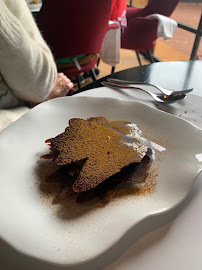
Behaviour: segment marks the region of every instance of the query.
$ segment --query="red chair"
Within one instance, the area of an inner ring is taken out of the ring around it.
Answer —
[[[127,27],[125,30],[121,40],[121,48],[135,50],[140,64],[141,64],[138,52],[142,52],[146,51],[147,55],[151,62],[153,62],[153,58],[151,54],[151,50],[153,49],[156,44],[157,34],[157,27],[158,23],[157,20],[150,18],[145,18],[149,15],[157,13],[165,16],[170,17],[180,0],[165,0],[167,1],[159,0],[149,0],[148,5],[144,8],[128,7],[126,12],[127,20]]]
[[[100,52],[102,43],[105,35],[108,29],[108,22],[110,17],[111,7],[111,0],[77,0],[73,1],[67,0],[62,0],[58,1],[52,0],[46,0],[36,18],[36,21],[44,38],[50,47],[56,60],[70,57],[74,57],[78,55],[98,53]],[[89,64],[82,65],[80,71],[76,68],[69,68],[60,70],[69,77],[75,76],[79,77],[78,74],[90,71],[94,82],[96,79],[96,75],[93,69],[98,60],[96,56]]]

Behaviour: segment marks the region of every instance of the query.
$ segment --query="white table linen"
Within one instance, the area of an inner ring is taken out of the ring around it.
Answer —
[[[121,38],[120,27],[118,28],[113,28],[107,31],[102,44],[100,55],[103,62],[110,65],[114,67],[121,62],[120,57]],[[111,21],[109,21],[109,26],[110,24],[114,24],[117,22]],[[119,26],[118,22],[117,23]]]
[[[168,39],[172,38],[174,33],[177,31],[178,25],[176,21],[166,16],[164,16],[160,14],[152,14],[146,17],[156,19],[158,20],[157,35],[159,37],[163,37],[165,40]]]

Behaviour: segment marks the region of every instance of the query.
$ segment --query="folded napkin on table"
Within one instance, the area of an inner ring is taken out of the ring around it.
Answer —
[[[146,17],[149,18],[153,18],[158,20],[157,36],[160,37],[164,37],[164,39],[168,39],[172,38],[173,35],[177,30],[178,25],[176,21],[168,17],[158,14],[152,14]]]

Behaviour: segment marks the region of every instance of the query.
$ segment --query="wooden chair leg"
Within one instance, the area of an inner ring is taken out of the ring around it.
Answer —
[[[139,54],[140,53],[136,51],[135,50],[136,54],[140,67],[142,65],[141,60]]]
[[[97,79],[97,78],[94,68],[93,67],[90,71],[91,79],[92,77],[93,81],[94,83]]]

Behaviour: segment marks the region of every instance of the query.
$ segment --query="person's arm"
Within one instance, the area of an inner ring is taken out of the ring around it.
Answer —
[[[25,0],[8,0],[6,1],[0,1],[0,71],[5,81],[17,97],[21,99],[38,103],[45,100],[48,96],[56,81],[57,71],[52,54],[42,37],[27,6]]]

